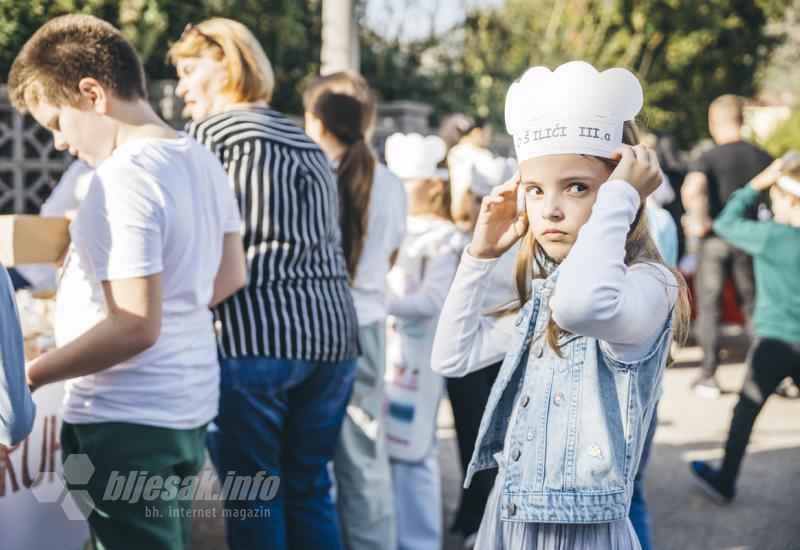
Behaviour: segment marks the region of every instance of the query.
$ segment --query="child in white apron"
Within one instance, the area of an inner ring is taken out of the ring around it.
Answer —
[[[444,159],[446,148],[443,140],[435,136],[424,137],[418,134],[394,134],[386,141],[386,157],[389,168],[403,179],[408,197],[409,212],[406,237],[402,243],[397,260],[387,279],[390,291],[389,316],[387,323],[386,421],[389,454],[391,458],[399,550],[441,549],[441,488],[436,449],[436,417],[444,380],[430,369],[430,355],[438,316],[455,273],[464,238],[450,220],[448,184],[436,166]]]

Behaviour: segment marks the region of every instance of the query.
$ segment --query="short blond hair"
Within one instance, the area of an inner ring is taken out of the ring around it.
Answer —
[[[84,78],[94,78],[120,99],[130,101],[147,98],[143,67],[134,48],[114,26],[98,18],[88,15],[65,15],[51,20],[37,30],[25,44],[12,64],[8,78],[8,91],[11,103],[24,114],[43,100],[56,107],[65,106],[76,107],[80,102],[79,82]]]
[[[225,66],[228,76],[228,83],[223,92],[234,102],[270,101],[275,87],[275,76],[270,61],[257,39],[247,27],[236,21],[224,18],[212,18],[195,25],[190,25],[177,42],[172,45],[168,53],[168,59],[175,66],[180,58],[206,57],[222,62]]]

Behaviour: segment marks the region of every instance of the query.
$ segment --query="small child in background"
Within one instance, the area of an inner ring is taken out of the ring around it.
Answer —
[[[800,154],[790,153],[773,163],[744,187],[733,194],[714,223],[713,232],[753,257],[756,287],[756,300],[754,320],[756,338],[748,354],[748,372],[733,415],[721,467],[717,469],[702,461],[690,462],[691,471],[698,485],[718,503],[728,503],[736,496],[735,484],[754,424],[763,406],[784,378],[790,377],[800,386]],[[752,221],[746,214],[757,202],[761,192],[769,190],[774,217],[772,221]]]
[[[436,168],[446,154],[445,142],[439,137],[396,133],[386,140],[386,156],[388,167],[404,181],[408,202],[407,234],[401,245],[396,263],[387,278],[390,294],[388,310],[390,315],[387,323],[386,424],[389,454],[391,458],[399,550],[438,550],[442,545],[441,487],[435,442],[437,411],[443,388],[443,378],[430,369],[430,357],[437,320],[456,270],[464,239],[450,219],[448,184]]]

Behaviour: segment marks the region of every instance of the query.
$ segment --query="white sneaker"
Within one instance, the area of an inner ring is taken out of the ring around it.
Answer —
[[[721,395],[721,391],[715,377],[709,377],[707,378],[700,378],[693,383],[692,388],[696,395],[709,399],[716,399]]]

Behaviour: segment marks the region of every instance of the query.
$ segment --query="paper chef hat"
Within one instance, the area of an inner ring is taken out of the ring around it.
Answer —
[[[512,159],[501,157],[481,157],[476,159],[472,167],[472,177],[470,185],[470,190],[475,196],[480,197],[488,196],[491,192],[492,188],[503,183],[512,177],[517,167],[516,162]]]
[[[622,142],[623,123],[634,118],[643,106],[643,93],[639,81],[629,70],[614,68],[599,72],[590,64],[579,60],[563,64],[552,71],[542,66],[530,68],[508,90],[505,107],[505,120],[508,133],[513,136],[518,162],[541,156],[563,153],[586,154],[608,158]]]
[[[423,136],[417,133],[404,134],[400,133],[394,133],[387,138],[385,145],[385,154],[388,168],[402,179],[431,179],[437,176],[437,166],[445,158],[447,147],[443,139],[437,136]]]

